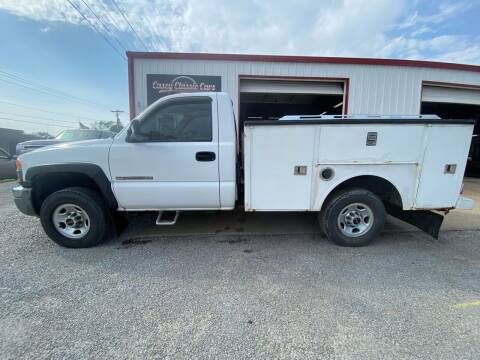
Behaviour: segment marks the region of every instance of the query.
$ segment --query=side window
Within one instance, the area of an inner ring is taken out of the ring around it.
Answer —
[[[148,137],[150,141],[163,142],[208,142],[212,141],[212,110],[211,99],[202,97],[196,98],[172,100],[147,117],[140,125],[141,134]]]

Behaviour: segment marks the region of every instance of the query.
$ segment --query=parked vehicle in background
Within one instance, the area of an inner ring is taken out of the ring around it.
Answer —
[[[231,210],[241,206],[246,211],[281,211],[316,212],[322,229],[329,239],[342,246],[362,246],[374,239],[382,230],[387,212],[420,228],[437,238],[444,214],[453,208],[473,209],[474,201],[461,196],[462,183],[471,139],[474,121],[441,119],[434,115],[402,116],[353,116],[333,115],[285,116],[277,120],[246,121],[238,136],[232,101],[226,93],[205,92],[173,95],[159,99],[132,121],[130,126],[114,138],[73,143],[42,149],[20,156],[18,163],[20,185],[12,190],[17,208],[26,214],[40,216],[42,226],[52,240],[65,247],[86,247],[98,244],[108,236],[113,218],[126,211],[158,211],[156,225],[174,225],[181,211],[197,210]]]
[[[5,150],[1,148],[0,149],[0,180],[9,179],[15,179],[16,177],[16,166],[15,164],[16,160],[16,156],[14,156],[10,154]]]
[[[107,130],[83,129],[70,129],[68,130],[64,130],[53,139],[49,139],[33,140],[27,141],[17,144],[16,149],[16,154],[19,155],[45,146],[58,144],[68,142],[97,139],[113,138],[116,134],[114,132]]]

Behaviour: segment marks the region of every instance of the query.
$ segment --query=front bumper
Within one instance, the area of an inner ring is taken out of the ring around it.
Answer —
[[[15,204],[20,211],[26,215],[35,216],[37,215],[32,202],[32,189],[24,187],[20,185],[13,188],[12,190]]]

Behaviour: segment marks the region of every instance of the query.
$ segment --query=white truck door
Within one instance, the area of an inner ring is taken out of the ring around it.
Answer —
[[[149,210],[220,209],[219,188],[218,145],[218,125],[216,96],[202,96],[192,94],[173,97],[161,102],[155,109],[140,120],[140,130],[146,139],[135,143],[127,142],[126,134],[115,139],[110,151],[110,168],[114,192],[121,208],[132,210]]]

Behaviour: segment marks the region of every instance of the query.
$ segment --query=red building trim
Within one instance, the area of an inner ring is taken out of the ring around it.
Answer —
[[[347,115],[348,113],[348,108],[349,102],[348,104],[349,98],[349,91],[350,79],[348,78],[346,78],[344,82],[344,108],[343,115]]]
[[[134,78],[134,58],[129,56],[128,59],[128,76],[129,98],[129,106],[130,120],[132,120],[135,116],[135,99]]]
[[[320,63],[343,64],[366,65],[402,66],[411,67],[432,68],[458,70],[480,72],[480,65],[474,65],[442,62],[418,60],[386,59],[364,58],[330,57],[306,56],[267,55],[226,54],[206,53],[187,53],[165,52],[127,52],[127,58],[162,59],[204,60],[242,61],[273,62],[302,63]]]

